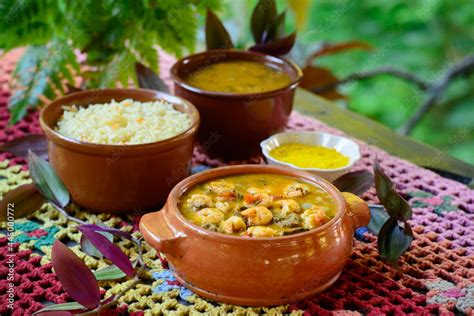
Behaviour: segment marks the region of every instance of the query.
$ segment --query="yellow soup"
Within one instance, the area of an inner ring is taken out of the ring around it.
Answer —
[[[218,92],[237,93],[251,93],[275,90],[287,86],[291,81],[289,75],[281,71],[277,70],[258,62],[238,60],[236,61],[229,61],[214,63],[204,67],[191,73],[185,78],[185,82],[192,86],[205,90]]]
[[[237,236],[260,237],[271,237],[292,234],[316,228],[327,222],[335,216],[336,210],[335,202],[329,193],[319,187],[291,177],[271,174],[249,174],[229,176],[202,183],[193,187],[181,196],[179,202],[179,208],[184,217],[197,225],[213,231]]]
[[[269,152],[270,156],[280,161],[293,164],[294,165],[301,168],[337,169],[348,165],[350,161],[348,157],[338,152],[336,149],[319,146],[308,145],[297,143],[287,143],[275,148]]]

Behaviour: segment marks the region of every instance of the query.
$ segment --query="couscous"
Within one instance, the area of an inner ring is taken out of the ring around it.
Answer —
[[[191,120],[188,115],[175,109],[173,105],[165,101],[139,102],[131,99],[127,99],[120,102],[113,101],[105,104],[94,104],[87,107],[82,107],[74,105],[64,107],[64,112],[57,122],[56,130],[62,135],[82,141],[90,143],[120,145],[149,143],[164,140],[175,136],[187,130],[191,124]]]

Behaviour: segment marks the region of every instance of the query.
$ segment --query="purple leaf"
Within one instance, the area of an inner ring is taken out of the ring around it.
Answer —
[[[103,255],[118,267],[128,276],[133,276],[135,273],[133,266],[129,259],[121,250],[121,249],[110,241],[104,236],[98,232],[83,227],[84,225],[77,227],[85,236]]]
[[[269,36],[264,35],[273,28],[275,30],[275,24],[277,21],[277,14],[276,5],[274,0],[260,0],[257,4],[253,11],[251,18],[251,29],[254,40],[256,44],[260,44],[264,42],[264,38]]]
[[[379,164],[377,157],[375,160],[374,167],[375,183],[377,195],[379,199],[380,203],[384,203],[387,195],[389,191],[393,189],[393,184]]]
[[[370,221],[367,227],[373,234],[378,235],[382,227],[390,217],[383,206],[381,205],[369,205],[370,213]]]
[[[281,38],[271,42],[261,44],[257,44],[249,48],[249,50],[263,53],[275,56],[279,56],[287,54],[293,46],[296,38],[296,32],[294,32],[289,35],[283,38]]]
[[[29,215],[35,212],[40,209],[45,202],[45,200],[34,184],[25,184],[19,186],[5,194],[2,200],[0,200],[0,222],[7,222],[9,214],[9,210],[12,210],[13,212],[14,219],[18,219]]]
[[[80,242],[80,246],[82,251],[90,256],[101,259],[103,256],[101,252],[97,250],[97,248],[83,235],[81,235]],[[113,235],[110,234],[105,232],[99,232],[112,242],[113,240]]]
[[[232,40],[231,40],[230,36],[222,23],[216,15],[211,11],[207,9],[207,13],[205,25],[206,44],[207,50],[218,49],[224,49],[233,48]]]
[[[395,186],[388,176],[386,175],[376,159],[374,165],[375,183],[377,195],[379,199],[380,203],[384,205],[387,212],[391,217],[400,218],[404,220],[410,219],[412,215],[412,208],[404,198],[396,191]]]
[[[121,237],[125,238],[129,240],[132,240],[132,236],[128,233],[115,228],[108,227],[94,224],[81,224],[78,229],[83,229],[95,231],[100,231],[105,232]]]
[[[403,222],[403,227],[400,226],[396,218],[389,218],[382,227],[379,233],[377,243],[378,241],[378,248],[380,257],[385,260],[392,265],[396,266],[398,260],[408,249],[413,239],[413,233],[410,226],[407,221]]]
[[[36,313],[33,315],[46,316],[68,316],[73,315],[73,313],[69,311],[63,310],[58,310],[54,311],[47,311]]]
[[[342,192],[350,192],[354,194],[359,196],[366,192],[374,183],[374,178],[373,174],[366,170],[361,170],[359,171],[352,172],[345,174],[333,181],[334,186],[335,186]]]
[[[100,302],[100,295],[98,283],[90,269],[84,264],[78,256],[60,241],[56,240],[53,245],[51,255],[52,263],[55,272],[65,291],[77,302],[90,309],[96,308]]]
[[[0,146],[0,151],[6,151],[11,153],[18,157],[27,158],[28,156],[28,150],[32,151],[36,154],[43,159],[48,159],[48,145],[46,137],[44,135],[30,134],[12,140],[1,145]]]
[[[107,298],[103,300],[102,300],[101,304],[104,305],[114,300],[116,296],[114,293],[113,295],[112,295]]]
[[[69,84],[66,84],[66,86],[67,90],[65,94],[70,94],[82,91],[84,90],[82,89]]]
[[[265,43],[273,41],[279,38],[280,38],[284,37],[285,33],[284,29],[285,25],[285,23],[286,11],[283,11],[275,20],[275,21],[271,26],[271,27],[264,31],[262,35],[262,39],[261,43]]]
[[[169,92],[168,86],[165,83],[153,70],[140,63],[135,63],[135,69],[138,81],[139,86],[140,88],[156,90],[157,91]]]

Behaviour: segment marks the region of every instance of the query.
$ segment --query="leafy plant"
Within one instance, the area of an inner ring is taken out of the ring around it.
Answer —
[[[411,207],[405,199],[397,192],[393,183],[383,170],[376,159],[374,163],[374,175],[365,170],[357,171],[348,173],[336,179],[333,183],[339,190],[360,195],[367,191],[374,183],[375,178],[375,187],[379,200],[382,205],[370,205],[370,221],[367,227],[373,233],[377,236],[377,246],[380,257],[391,265],[396,266],[399,258],[407,251],[414,237],[410,226],[408,222],[412,215],[412,211]]]
[[[66,92],[66,84],[73,86],[79,85],[86,88],[96,88],[113,87],[118,85],[127,86],[130,81],[137,83],[135,65],[138,61],[158,73],[158,45],[167,52],[178,56],[194,48],[197,23],[195,14],[204,12],[206,8],[219,8],[219,0],[193,0],[129,1],[125,0],[113,1],[96,1],[90,0],[78,1],[50,0],[27,1],[5,0],[0,6],[0,49],[6,51],[19,47],[28,46],[13,74],[13,82],[16,90],[10,100],[11,123],[15,123],[22,118],[30,107],[36,107],[46,99],[51,99]]]
[[[39,315],[53,315],[57,311],[62,311],[61,315],[72,315],[72,312],[89,313],[97,314],[118,303],[118,299],[138,282],[143,271],[148,269],[144,264],[142,256],[143,251],[141,241],[130,234],[121,230],[105,226],[85,223],[81,220],[70,215],[65,208],[70,202],[69,193],[62,182],[48,162],[29,151],[29,168],[34,184],[25,184],[7,193],[0,203],[2,211],[0,220],[5,221],[8,204],[13,203],[15,207],[15,219],[30,215],[39,209],[45,202],[49,202],[56,210],[68,220],[78,223],[77,229],[82,233],[80,244],[82,251],[89,255],[96,257],[106,257],[112,264],[103,269],[92,272],[73,251],[58,240],[53,245],[51,255],[54,270],[64,289],[76,302],[51,305],[35,313]],[[134,281],[118,295],[101,300],[100,297],[98,281],[122,279],[126,277],[134,277]],[[114,236],[132,241],[138,249],[138,258],[132,263],[128,257],[114,242]]]
[[[384,205],[389,217],[380,229],[377,240],[378,244],[379,255],[392,265],[396,265],[399,258],[409,247],[414,237],[408,221],[412,216],[412,211],[411,207],[396,190],[393,183],[384,172],[376,159],[374,166],[375,178],[375,184],[378,198],[382,205]]]
[[[271,55],[280,56],[288,54],[294,46],[296,38],[296,31],[289,34],[285,33],[286,10],[278,14],[276,4],[274,0],[259,0],[252,13],[250,25],[252,34],[255,44],[247,49]],[[343,42],[345,43],[323,45],[322,47],[309,55],[302,66],[303,76],[300,86],[314,92],[320,88],[339,83],[339,79],[329,69],[313,65],[314,59],[327,55],[338,53],[348,50],[357,49],[372,50],[371,46],[365,43],[358,41]],[[215,14],[208,10],[206,21],[206,46],[208,50],[213,49],[224,49],[234,47],[229,34],[223,24]],[[318,93],[327,98],[331,99],[346,98],[337,91],[335,86]]]
[[[303,61],[300,65],[303,71],[303,78],[300,82],[299,86],[328,99],[338,99],[345,100],[349,98],[338,90],[340,86],[381,76],[391,76],[412,84],[419,90],[411,92],[406,97],[410,103],[419,98],[421,103],[414,111],[400,111],[400,107],[391,115],[383,115],[388,107],[393,107],[393,102],[391,98],[380,97],[387,89],[371,89],[380,95],[378,99],[374,93],[368,94],[359,93],[359,98],[363,97],[366,102],[359,102],[358,108],[364,108],[373,116],[377,116],[384,121],[392,120],[406,116],[403,112],[414,113],[398,131],[402,134],[409,135],[429,112],[442,112],[438,108],[445,108],[444,112],[449,111],[454,103],[460,103],[460,107],[469,108],[465,101],[473,94],[468,92],[457,98],[450,98],[449,102],[442,102],[449,86],[459,78],[465,78],[468,87],[469,77],[474,71],[474,56],[471,54],[450,67],[436,83],[423,80],[418,76],[418,71],[414,73],[390,66],[384,66],[366,71],[357,70],[343,78],[332,69],[322,65],[321,58],[355,50],[372,51],[373,47],[365,42],[352,40],[338,43],[323,42],[321,37],[319,44],[312,34],[317,34],[327,21],[318,16],[320,25],[306,34],[312,41],[306,45],[295,45],[296,32],[289,35],[283,35],[285,23],[285,12],[278,15],[275,0],[259,0],[251,15],[251,31],[255,44],[247,49],[278,56],[287,54],[295,60]],[[222,47],[223,42],[218,40],[229,37],[219,20],[214,16],[212,25],[219,26],[220,30],[218,33],[206,26],[207,49]],[[301,26],[305,22],[311,3],[307,1],[290,1],[289,3],[295,14],[297,25]],[[431,124],[453,125],[458,129],[456,137],[468,138],[469,132],[459,131],[458,119],[449,124],[440,116]],[[332,11],[326,12],[328,16],[333,17],[345,11],[336,4],[329,3],[319,4],[319,7],[330,7]],[[383,49],[378,56],[373,56],[370,62],[376,61],[377,57],[386,54],[387,46],[392,46],[392,42],[399,41],[399,34],[394,39],[391,33],[391,41],[383,39]],[[370,14],[378,7],[363,2],[364,10]],[[350,23],[357,24],[359,31],[364,28],[364,23],[358,23],[366,16],[360,16]],[[243,42],[235,46],[245,48],[250,36],[247,36]],[[356,61],[342,63],[342,69],[346,68],[347,64],[360,64]],[[397,60],[401,57],[397,48],[392,50],[398,54],[391,59]],[[427,58],[423,54],[420,61],[416,65],[426,63]],[[411,30],[413,25],[407,20],[404,25]],[[413,10],[411,6],[401,6],[407,11]],[[345,25],[346,32],[354,27],[352,25]],[[432,129],[424,129],[429,131],[427,138],[432,137]],[[457,147],[457,141],[455,146],[449,141],[447,147]],[[424,36],[431,39],[427,47],[433,44],[431,36]],[[446,58],[442,58],[441,64],[446,65]],[[387,28],[387,25],[379,25],[380,29]],[[386,6],[380,5],[380,9],[386,10]],[[419,37],[415,30],[411,35]],[[371,107],[367,110],[367,103],[372,103]],[[378,106],[381,102],[386,104],[382,107]],[[392,16],[400,16],[398,11]],[[387,33],[392,30],[391,23]],[[465,155],[468,160],[472,155]],[[463,117],[464,122],[470,119]],[[331,24],[339,24],[330,20]],[[332,36],[333,32],[326,32]],[[386,12],[382,15],[386,18]],[[416,104],[409,106],[414,108]],[[318,15],[325,15],[318,12]],[[421,92],[426,92],[426,96]]]
[[[37,154],[40,158],[46,159],[48,155],[47,150],[47,140],[44,135],[34,134],[27,134],[0,145],[0,151],[4,151],[9,152],[13,154],[18,157],[27,158],[30,150]]]
[[[285,25],[286,11],[278,14],[276,8],[275,0],[260,0],[253,11],[251,22],[251,29],[256,44],[248,49],[264,53],[277,56],[286,54],[290,51],[294,44],[296,39],[296,31],[285,36]],[[208,10],[206,18],[206,46],[208,50],[213,49],[226,49],[234,47],[230,36],[223,24],[220,20],[212,11]]]
[[[334,186],[335,186],[342,192],[350,192],[356,195],[361,195],[367,191],[374,183],[374,177],[372,173],[366,170],[360,170],[358,171],[350,172],[343,175],[333,181]]]

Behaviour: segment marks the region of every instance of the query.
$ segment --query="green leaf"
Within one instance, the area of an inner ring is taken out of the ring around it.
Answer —
[[[51,10],[50,4],[45,0],[28,1],[24,0],[2,0],[0,6],[0,49],[9,50],[16,47],[32,45],[45,45],[51,38],[54,32],[53,25],[49,21],[55,15],[55,10]]]
[[[403,222],[403,227],[400,226],[396,218],[390,218],[382,227],[378,236],[378,248],[380,257],[385,260],[392,265],[396,266],[399,258],[407,251],[410,246],[413,239],[413,234],[410,226],[407,221]]]
[[[5,194],[3,198],[0,202],[0,222],[10,221],[9,217],[13,217],[13,221],[14,220],[27,216],[39,210],[46,201],[39,191],[37,189],[34,184],[25,184],[19,186]]]
[[[67,310],[65,311],[78,310],[87,310],[87,308],[80,304],[76,302],[69,302],[65,303],[57,304],[50,305],[40,310],[39,310],[32,315],[36,315],[41,313],[48,311],[62,311]]]
[[[220,20],[212,11],[208,10],[207,13],[205,27],[206,40],[206,44],[207,50],[216,49],[224,49],[233,48],[232,40],[231,40],[230,36],[224,26]]]
[[[370,221],[367,227],[373,234],[378,235],[382,227],[387,221],[390,217],[383,206],[381,205],[369,205],[370,213]]]
[[[16,66],[13,76],[13,81],[15,84],[15,91],[10,99],[8,107],[11,113],[10,123],[16,123],[26,114],[29,107],[35,107],[41,103],[41,96],[46,96],[53,99],[56,96],[52,88],[53,86],[62,91],[62,79],[74,85],[74,79],[67,66],[69,65],[75,69],[80,68],[72,49],[64,40],[54,39],[48,45],[40,46],[32,46],[28,48]]]
[[[101,88],[105,88],[116,87],[119,81],[123,87],[127,87],[129,79],[131,78],[136,82],[136,75],[134,70],[134,66],[136,62],[136,58],[127,49],[114,57],[112,61],[107,64],[100,74],[98,86]]]
[[[109,280],[115,280],[120,279],[126,276],[126,274],[120,269],[115,265],[111,265],[102,269],[94,271],[93,273],[96,278],[98,281]]]
[[[276,20],[277,16],[276,5],[274,0],[259,0],[252,14],[251,21],[251,28],[252,34],[256,44],[264,43],[264,34],[270,30],[273,26]]]
[[[53,169],[47,161],[40,158],[35,154],[31,151],[29,151],[29,159],[28,164],[30,173],[32,178],[38,189],[42,194],[45,198],[55,203],[61,207],[65,207],[69,203],[70,199],[69,193],[61,180]]]

